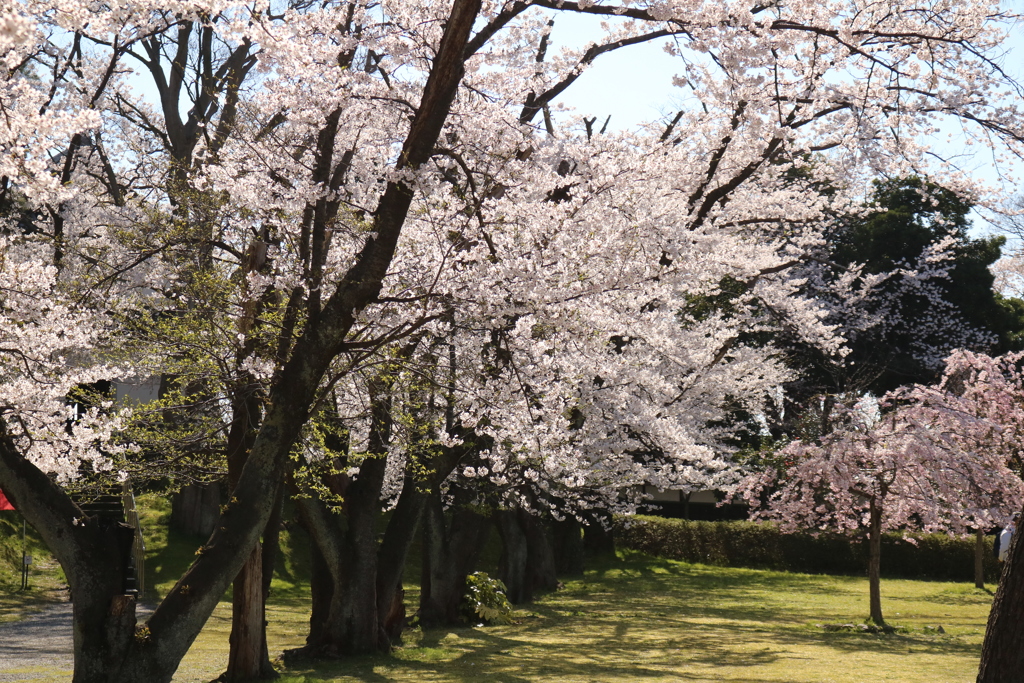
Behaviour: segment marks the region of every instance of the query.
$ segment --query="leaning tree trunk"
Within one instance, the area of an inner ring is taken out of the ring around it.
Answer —
[[[406,624],[406,613],[404,600],[403,575],[409,551],[417,535],[427,495],[420,482],[411,472],[407,472],[402,491],[387,527],[379,549],[376,586],[378,631],[378,650],[387,651],[399,644]]]
[[[983,646],[977,683],[1012,683],[1019,680],[1024,668],[1024,621],[1021,617],[1024,611],[1024,543],[1018,543],[1018,533],[1013,533],[990,614]]]
[[[870,621],[879,626],[885,626],[881,607],[880,590],[881,523],[881,511],[873,497],[870,502],[869,514],[870,518],[870,524],[868,540],[869,549],[868,570],[870,601]]]
[[[387,183],[373,213],[373,232],[322,307],[318,302],[296,341],[282,345],[281,353],[288,356],[281,372],[275,374],[267,395],[267,409],[231,500],[222,511],[217,527],[197,559],[149,616],[145,629],[134,629],[134,600],[118,593],[115,564],[120,561],[91,518],[85,518],[66,492],[24,457],[0,418],[0,487],[37,530],[63,566],[75,596],[75,683],[169,683],[180,662],[257,543],[272,512],[275,493],[291,451],[309,417],[319,384],[354,326],[360,310],[376,301],[394,256],[415,192],[398,177]],[[394,168],[399,172],[418,169],[431,158],[462,79],[468,41],[480,11],[480,0],[454,0],[423,93]]]

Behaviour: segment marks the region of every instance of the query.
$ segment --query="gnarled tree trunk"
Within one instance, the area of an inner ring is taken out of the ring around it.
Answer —
[[[1021,617],[1024,612],[1024,543],[1019,542],[1020,533],[1015,532],[1011,538],[1010,545],[1002,570],[989,618],[983,645],[977,683],[1012,683],[1019,680],[1024,669],[1024,621]]]
[[[554,590],[557,586],[554,555],[548,530],[542,520],[521,509],[496,511],[495,518],[503,543],[503,550],[499,562],[499,578],[505,583],[509,600],[514,604],[531,603],[537,591]]]
[[[424,516],[423,551],[419,613],[420,623],[426,627],[456,624],[461,621],[460,605],[466,586],[466,578],[476,565],[490,529],[490,520],[469,508],[458,507],[450,511],[450,520],[446,519],[440,494],[434,491],[428,499]]]
[[[401,580],[407,554],[417,531],[424,495],[414,483],[407,481],[379,547],[376,539],[375,523],[380,511],[379,497],[385,461],[382,457],[362,463],[359,479],[350,484],[346,491],[344,525],[319,501],[308,499],[297,501],[316,548],[314,555],[314,606],[306,646],[288,653],[289,657],[334,657],[388,650],[400,638],[404,625],[404,607]]]

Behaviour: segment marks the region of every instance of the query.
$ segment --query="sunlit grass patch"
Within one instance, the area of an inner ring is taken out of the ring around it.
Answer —
[[[867,581],[858,577],[795,574],[688,564],[629,553],[590,571],[581,579],[565,581],[565,588],[517,611],[517,624],[491,627],[463,627],[407,632],[404,645],[392,655],[358,657],[341,661],[292,665],[284,671],[283,683],[311,683],[315,681],[444,682],[523,682],[586,683],[610,681],[693,681],[749,683],[966,683],[975,679],[982,636],[991,600],[990,593],[965,584],[900,580],[883,580],[883,604],[888,619],[901,629],[896,633],[827,632],[824,623],[862,623],[867,614]],[[306,616],[300,600],[292,608]]]
[[[25,546],[22,540],[22,523],[20,514],[14,511],[2,511],[0,515],[0,623],[19,620],[56,602],[67,601],[68,596],[65,577],[56,560],[43,544],[41,538],[30,526],[26,527]],[[21,590],[21,566],[23,549],[32,557],[29,573],[29,590]]]
[[[882,579],[882,598],[886,619],[899,630],[890,634],[864,632],[859,629],[828,631],[825,624],[862,624],[868,612],[867,579],[860,577],[800,574],[691,564],[626,552],[617,559],[594,564],[584,577],[564,580],[563,588],[515,611],[515,624],[489,627],[471,625],[435,630],[410,629],[396,652],[328,662],[277,663],[283,672],[282,683],[344,682],[409,683],[429,682],[592,683],[605,681],[775,683],[962,683],[974,680],[993,587],[980,591],[970,584]],[[309,601],[304,539],[298,532],[284,536],[283,568],[275,582],[268,615],[270,656],[303,645],[308,631]],[[158,595],[166,591],[194,558],[194,549],[202,540],[169,535],[163,522],[170,508],[154,500],[146,541],[153,553],[148,567]],[[230,628],[230,602],[221,602],[174,677],[179,683],[208,682],[225,670]],[[408,614],[415,614],[418,590],[413,582],[406,592]],[[6,592],[0,592],[0,611],[4,610]]]

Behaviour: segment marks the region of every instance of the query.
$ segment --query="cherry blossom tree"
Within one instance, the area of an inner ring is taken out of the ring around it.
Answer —
[[[43,210],[29,263],[53,268],[56,303],[71,301],[103,334],[61,338],[90,363],[112,352],[133,307],[172,313],[205,281],[233,285],[225,311],[208,313],[221,341],[202,340],[238,390],[217,393],[236,431],[234,495],[196,561],[140,629],[133,600],[120,594],[116,532],[78,511],[23,428],[28,390],[11,399],[0,457],[0,485],[47,539],[75,590],[75,681],[168,680],[226,588],[253,557],[293,451],[344,385],[373,407],[352,424],[367,425],[352,451],[384,456],[404,449],[372,424],[384,424],[388,392],[401,391],[410,413],[424,390],[411,382],[378,392],[389,353],[423,333],[415,352],[448,346],[451,372],[442,375],[453,433],[436,434],[450,455],[473,443],[492,483],[530,481],[529,490],[557,490],[560,501],[606,493],[640,478],[678,479],[692,463],[713,462],[723,404],[756,406],[785,373],[770,346],[745,344],[743,334],[783,326],[834,351],[840,344],[792,271],[822,239],[815,227],[824,213],[854,204],[861,175],[930,170],[926,136],[948,116],[1018,154],[1020,116],[1001,96],[1017,87],[997,67],[1002,18],[984,4],[851,7],[838,2],[789,5],[533,2],[379,3],[223,2],[39,0],[17,3],[4,83],[7,184]],[[581,120],[557,115],[558,98],[602,53],[668,37],[679,60],[684,106],[674,118],[622,134],[596,133]],[[558,12],[583,12],[608,19],[599,42],[545,55],[547,21]],[[378,649],[383,599],[376,587],[397,588],[376,580],[341,644],[344,653]],[[367,509],[380,504],[378,465],[351,475],[364,484]],[[30,388],[39,377],[6,353],[4,371]],[[731,287],[729,306],[693,312],[690,305]],[[133,69],[150,74],[160,102],[131,88]],[[666,458],[650,467],[636,461],[637,446],[655,443]],[[791,170],[808,154],[820,159],[807,182]],[[971,179],[947,168],[946,186],[966,193]],[[841,188],[829,198],[807,192],[811,179]],[[331,557],[346,591],[352,566]],[[133,363],[159,371],[155,353]],[[60,405],[59,386],[47,401],[52,416]],[[524,502],[524,488],[509,485],[507,494]]]
[[[833,530],[852,533],[865,532],[869,548],[870,620],[884,626],[880,595],[881,532],[917,530],[958,534],[1004,522],[1009,512],[1024,504],[1024,486],[1018,473],[1024,417],[1020,404],[1020,354],[996,358],[960,351],[949,357],[942,382],[933,387],[915,386],[889,392],[879,403],[880,414],[863,400],[841,416],[845,424],[814,442],[794,441],[780,451],[784,465],[751,477],[741,488],[747,500],[759,508],[763,490],[774,487],[757,517],[778,521],[785,530]]]

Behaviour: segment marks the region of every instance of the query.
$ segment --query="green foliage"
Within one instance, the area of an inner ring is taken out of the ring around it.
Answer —
[[[11,511],[0,512],[0,584],[13,584],[20,568],[21,558],[21,535],[20,519],[15,512]]]
[[[785,534],[772,524],[751,522],[704,522],[637,516],[615,519],[616,543],[623,547],[662,557],[712,565],[831,574],[864,574],[867,568],[867,549],[862,537],[830,533],[813,534],[809,533]],[[884,535],[881,555],[883,576],[964,581],[973,581],[974,538],[956,538],[941,534],[914,534],[911,542],[896,533]],[[995,580],[999,572],[991,552],[991,539],[986,539],[985,566],[987,579]]]
[[[475,572],[466,577],[466,591],[463,597],[462,609],[465,616],[471,621],[481,620],[489,624],[514,624],[512,617],[513,608],[506,595],[506,587],[500,580],[492,578],[486,572]]]
[[[968,234],[971,202],[946,189],[917,177],[876,181],[864,218],[851,218],[834,237],[832,261],[844,265],[862,263],[866,273],[883,273],[916,261],[925,249],[945,238],[953,238],[953,264],[948,279],[935,283],[957,315],[948,319],[949,329],[963,323],[996,336],[995,346],[984,350],[999,353],[1017,348],[1018,338],[1024,328],[1024,319],[1017,307],[993,291],[994,277],[988,268],[1000,258],[1004,237],[971,238]],[[900,320],[889,321],[884,330],[852,339],[850,346],[855,366],[867,365],[877,369],[878,375],[868,388],[878,394],[908,382],[927,383],[935,379],[936,368],[923,364],[911,350],[924,341],[942,349],[948,329],[935,325],[933,303],[913,292],[906,292],[900,298]]]

